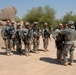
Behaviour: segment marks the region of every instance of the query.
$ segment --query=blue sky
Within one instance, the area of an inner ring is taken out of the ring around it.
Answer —
[[[0,0],[0,10],[8,6],[14,6],[17,10],[17,14],[16,15],[20,17],[21,19],[26,12],[27,14],[27,10],[29,10],[34,7],[42,6],[43,7],[47,5],[48,5],[56,10],[57,14],[56,12],[56,18],[60,18],[66,14],[66,12],[73,11],[74,14],[76,14],[76,0]]]

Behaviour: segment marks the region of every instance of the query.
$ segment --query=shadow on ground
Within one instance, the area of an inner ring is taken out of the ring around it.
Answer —
[[[0,55],[6,55],[6,52],[0,52]]]
[[[62,62],[57,61],[57,59],[55,59],[47,57],[43,57],[41,58],[40,59],[40,60],[48,63],[53,64],[62,65]]]
[[[42,49],[38,49],[38,51],[43,51],[44,53],[44,50]]]
[[[73,60],[74,63],[76,63],[76,60]]]

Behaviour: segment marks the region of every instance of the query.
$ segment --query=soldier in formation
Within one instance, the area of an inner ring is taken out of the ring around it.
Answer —
[[[16,26],[15,21],[11,21],[11,24],[13,32],[14,33],[16,29]],[[14,37],[13,36],[12,41],[13,49],[15,49],[16,41]]]
[[[33,37],[32,29],[31,28],[29,23],[26,23],[25,28],[22,28],[22,39],[24,43],[25,47],[25,54],[26,56],[30,56],[30,53],[29,55],[31,48],[31,40]]]
[[[13,35],[16,41],[16,50],[18,53],[22,53],[22,49],[21,51],[22,47],[21,36],[22,35],[21,32],[21,25],[22,24],[18,23],[14,34]]]
[[[11,24],[11,23],[8,19],[6,22],[6,26],[5,24],[2,29],[2,33],[1,33],[5,44],[6,52],[7,56],[11,56],[12,54],[11,50],[12,48],[12,38],[13,30]]]
[[[49,43],[50,33],[48,26],[48,24],[46,23],[44,23],[44,27],[42,31],[43,44],[44,50],[45,52],[49,51],[47,48]]]
[[[34,26],[32,27],[33,33],[33,52],[36,53],[40,53],[38,51],[40,40],[39,41],[40,37],[40,28],[38,26],[38,22],[34,22]]]

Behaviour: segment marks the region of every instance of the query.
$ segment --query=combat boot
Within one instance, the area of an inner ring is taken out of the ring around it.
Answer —
[[[38,51],[34,51],[34,53],[38,54],[39,52]]]
[[[57,58],[57,61],[60,62],[64,61],[64,59],[62,58]]]
[[[68,64],[64,62],[63,65],[65,66],[69,65]]]
[[[13,53],[9,53],[11,57],[13,54]]]
[[[46,51],[49,51],[47,48]]]
[[[72,66],[72,62],[70,62],[67,64]]]
[[[27,53],[24,54],[28,57],[30,55]]]
[[[44,49],[45,52],[47,52],[47,49]]]
[[[9,52],[8,54],[7,52],[7,56],[10,56]]]
[[[28,56],[32,56],[29,54],[28,52]]]
[[[13,49],[16,50],[15,46],[14,45]]]

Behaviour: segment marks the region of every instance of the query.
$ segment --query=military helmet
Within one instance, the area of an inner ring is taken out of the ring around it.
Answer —
[[[72,21],[68,21],[69,26],[70,25],[74,25],[74,22]]]
[[[38,25],[38,22],[34,22],[34,25]]]
[[[44,26],[47,26],[49,24],[45,23],[44,22]]]
[[[29,26],[30,25],[27,21],[26,24],[26,26]]]
[[[21,26],[21,25],[18,21],[17,26]]]

